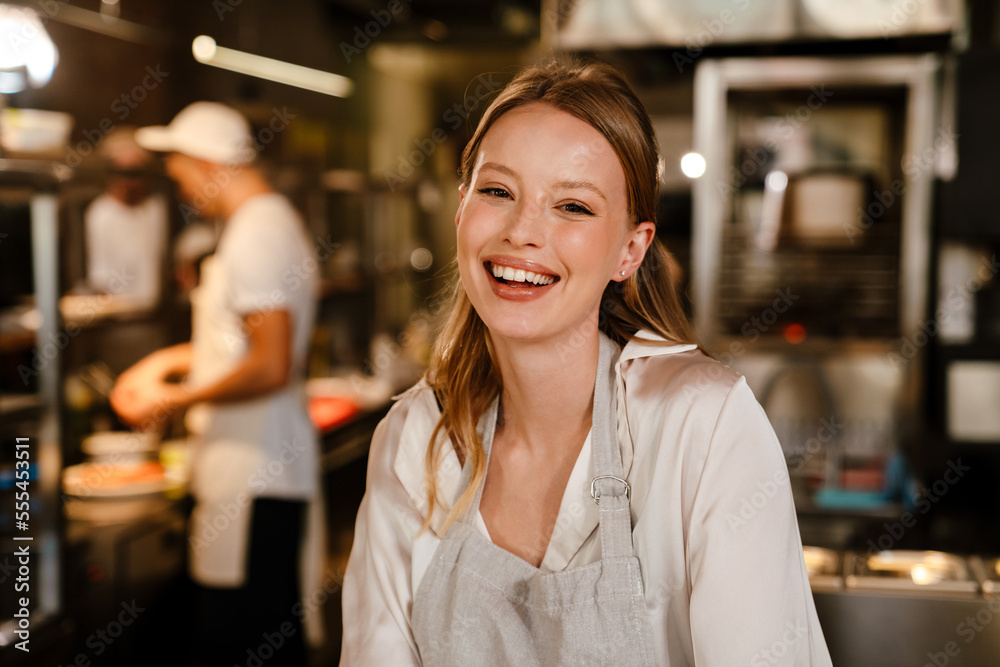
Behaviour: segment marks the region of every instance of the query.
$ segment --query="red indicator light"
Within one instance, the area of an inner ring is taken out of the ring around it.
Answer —
[[[802,343],[806,337],[806,329],[800,324],[794,323],[796,324],[791,324],[785,327],[784,334],[786,341],[794,345]]]

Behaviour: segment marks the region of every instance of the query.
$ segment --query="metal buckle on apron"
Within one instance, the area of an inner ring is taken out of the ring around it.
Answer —
[[[616,476],[608,475],[603,475],[593,478],[591,486],[591,496],[599,506],[599,498],[596,493],[596,482],[601,479],[612,479],[621,482],[625,487],[625,493],[626,499],[630,500],[630,486],[627,481]]]

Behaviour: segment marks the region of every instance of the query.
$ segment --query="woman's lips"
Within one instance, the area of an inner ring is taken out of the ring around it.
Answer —
[[[499,297],[507,300],[522,301],[531,300],[541,296],[555,285],[559,280],[558,276],[550,273],[537,273],[529,269],[517,268],[506,262],[495,264],[488,261],[483,263],[483,267],[488,277],[489,283],[494,293]]]
[[[543,264],[537,262],[508,255],[497,254],[488,256],[482,258],[483,264],[492,275],[507,281],[524,282],[532,282],[536,284],[547,284],[551,282],[557,282],[560,278],[558,274]]]
[[[556,282],[557,277],[553,275],[541,273],[537,273],[531,270],[527,270],[493,263],[486,263],[484,266],[490,271],[493,277],[499,282],[516,285],[520,284],[531,285],[539,285],[543,286]]]

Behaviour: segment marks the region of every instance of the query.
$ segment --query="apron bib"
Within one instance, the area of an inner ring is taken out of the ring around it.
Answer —
[[[645,604],[640,566],[632,545],[629,488],[625,482],[617,436],[614,367],[621,349],[601,333],[591,435],[595,476],[591,490],[600,507],[601,560],[586,566],[547,574],[486,539],[473,524],[481,500],[482,484],[468,513],[453,524],[439,545],[417,591],[412,610],[412,628],[423,666],[428,667],[483,665],[550,666],[612,665],[622,667],[655,664],[650,622]],[[498,409],[496,398],[484,417],[483,444],[488,464]],[[471,478],[471,468],[465,463],[459,488],[466,488]]]

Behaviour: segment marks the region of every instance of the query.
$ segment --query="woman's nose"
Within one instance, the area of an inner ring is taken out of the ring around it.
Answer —
[[[540,248],[544,243],[543,215],[544,211],[543,207],[536,202],[523,200],[511,211],[505,231],[506,239],[515,247],[532,245]]]

